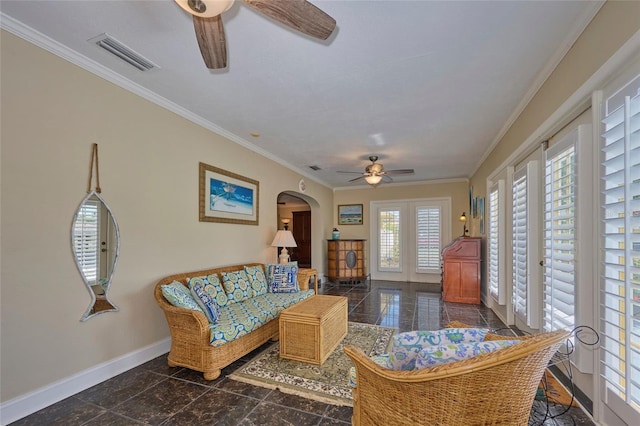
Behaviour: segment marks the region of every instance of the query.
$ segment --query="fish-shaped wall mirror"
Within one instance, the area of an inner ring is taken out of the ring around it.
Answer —
[[[117,307],[109,300],[108,293],[119,254],[120,235],[116,221],[110,209],[100,194],[99,177],[97,177],[97,186],[95,190],[91,190],[91,183],[95,158],[96,175],[98,176],[98,169],[97,144],[94,144],[91,165],[91,172],[87,194],[81,202],[74,216],[71,231],[72,252],[77,266],[91,298],[91,303],[81,318],[82,322],[100,313],[118,311]]]

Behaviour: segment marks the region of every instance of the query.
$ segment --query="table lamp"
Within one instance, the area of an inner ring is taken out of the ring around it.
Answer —
[[[285,263],[289,262],[290,258],[287,247],[297,247],[295,240],[291,231],[284,229],[286,230],[278,230],[272,243],[271,246],[278,247],[282,247],[282,249],[279,258],[279,263]]]

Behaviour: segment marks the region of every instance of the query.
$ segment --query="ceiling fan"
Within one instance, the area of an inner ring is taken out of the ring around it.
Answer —
[[[373,163],[366,167],[364,172],[337,171],[339,173],[362,174],[358,177],[348,181],[353,182],[363,178],[369,184],[375,187],[382,181],[391,182],[392,178],[388,175],[409,174],[413,174],[415,169],[408,169],[384,170],[383,164],[377,163],[378,157],[373,155],[368,158]]]
[[[233,4],[235,0],[175,0],[181,8],[192,14],[196,36],[202,56],[208,69],[220,69],[227,67],[227,58],[226,39],[221,14],[229,9]],[[336,21],[324,12],[306,0],[242,0],[245,5],[291,28],[315,38],[326,40],[336,27]]]

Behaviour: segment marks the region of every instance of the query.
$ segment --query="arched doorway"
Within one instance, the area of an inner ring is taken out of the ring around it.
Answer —
[[[291,260],[298,262],[299,267],[306,268],[311,268],[312,256],[311,207],[305,200],[287,192],[283,192],[278,195],[277,204],[278,229],[285,229],[285,225],[292,231],[297,247],[289,249]]]

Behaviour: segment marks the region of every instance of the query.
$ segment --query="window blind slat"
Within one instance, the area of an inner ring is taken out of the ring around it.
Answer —
[[[603,160],[601,164],[601,192],[604,200],[601,206],[603,230],[601,247],[606,261],[601,279],[601,351],[602,375],[607,390],[619,397],[628,408],[640,415],[640,344],[640,291],[635,282],[640,276],[640,239],[634,230],[640,229],[640,215],[634,213],[640,211],[640,166],[640,149],[640,75],[636,75],[626,85],[615,89],[602,105],[601,151]]]

